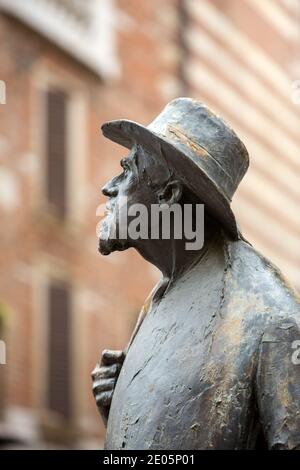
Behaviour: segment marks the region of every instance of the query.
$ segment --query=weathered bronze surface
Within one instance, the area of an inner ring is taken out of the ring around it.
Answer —
[[[300,339],[300,303],[296,295],[283,279],[279,271],[242,237],[230,208],[231,197],[248,167],[247,151],[239,139],[226,123],[196,100],[179,99],[172,102],[148,128],[129,121],[114,121],[103,126],[105,135],[129,148],[131,152],[123,164],[124,172],[110,181],[102,190],[109,199],[110,214],[104,222],[100,240],[100,251],[104,254],[133,247],[145,258],[161,270],[163,277],[146,301],[129,345],[124,352],[105,351],[93,374],[95,398],[107,427],[106,449],[113,449],[284,449],[300,449],[300,359],[296,349]],[[118,198],[127,195],[129,205],[140,201],[148,207],[158,202],[186,204],[205,203],[205,240],[203,248],[197,251],[185,250],[185,239],[157,240],[116,240],[110,237],[112,223],[120,224],[116,210]]]

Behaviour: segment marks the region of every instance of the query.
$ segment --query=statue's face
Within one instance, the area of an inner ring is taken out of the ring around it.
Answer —
[[[138,203],[150,208],[152,204],[156,203],[156,193],[152,188],[153,179],[157,184],[157,179],[161,177],[165,173],[165,169],[160,166],[150,154],[140,147],[134,146],[127,157],[122,159],[120,163],[123,170],[121,174],[112,178],[102,189],[103,194],[109,198],[106,205],[107,211],[107,215],[103,221],[101,227],[99,239],[99,250],[101,254],[107,255],[114,251],[122,251],[130,247],[137,247],[137,241],[131,239],[127,231],[130,218],[127,216],[128,210],[132,205]]]

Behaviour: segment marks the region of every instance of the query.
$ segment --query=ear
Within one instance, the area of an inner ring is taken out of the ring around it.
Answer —
[[[179,202],[181,198],[183,190],[182,184],[180,181],[174,180],[175,181],[168,182],[165,186],[165,187],[159,190],[158,195],[158,200],[160,204],[166,204],[170,206],[171,205]]]

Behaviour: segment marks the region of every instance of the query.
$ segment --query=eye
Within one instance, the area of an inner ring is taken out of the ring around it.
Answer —
[[[130,169],[130,168],[127,162],[125,161],[127,160],[122,159],[120,163],[122,168],[123,168],[125,176],[127,174]]]

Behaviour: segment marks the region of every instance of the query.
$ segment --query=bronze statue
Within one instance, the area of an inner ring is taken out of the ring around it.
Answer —
[[[180,98],[169,103],[159,116],[147,127],[123,119],[103,124],[102,129],[105,136],[131,150],[128,157],[120,162],[124,172],[104,185],[103,194],[109,198],[107,218],[103,222],[99,245],[102,254],[134,247],[147,260],[161,270],[162,278],[146,301],[128,347],[123,351],[104,351],[100,362],[93,371],[94,393],[98,407],[107,426],[106,449],[192,450],[197,449],[300,449],[300,304],[294,292],[286,284],[279,271],[245,240],[239,230],[230,206],[231,198],[247,170],[249,162],[247,150],[233,130],[207,107],[193,99]],[[200,250],[186,250],[186,237],[169,239],[144,237],[136,238],[111,236],[112,228],[123,229],[120,213],[116,209],[119,199],[126,196],[129,206],[140,202],[150,209],[153,204],[205,205],[204,244]]]

